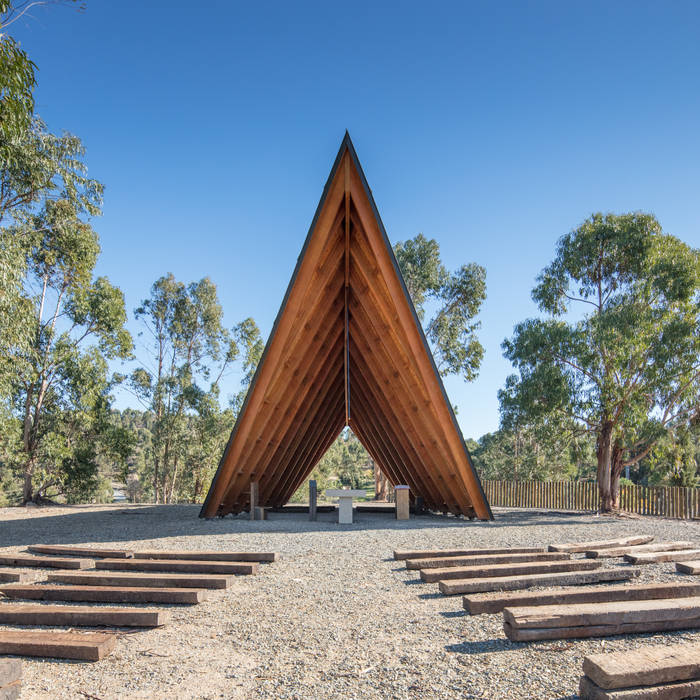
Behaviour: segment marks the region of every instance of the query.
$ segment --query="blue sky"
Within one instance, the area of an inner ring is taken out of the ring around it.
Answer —
[[[130,312],[147,295],[153,280],[169,271],[184,282],[208,276],[217,284],[228,326],[253,315],[267,337],[343,134],[349,129],[392,242],[421,233],[438,240],[449,268],[474,260],[487,268],[488,298],[481,315],[485,357],[479,379],[468,385],[454,378],[445,382],[466,438],[498,428],[497,392],[510,370],[499,346],[517,322],[537,312],[529,296],[536,275],[552,257],[556,240],[593,212],[642,210],[655,212],[665,229],[697,247],[700,241],[700,3],[694,1],[512,2],[263,2],[259,3],[89,0],[85,13],[58,6],[38,9],[12,30],[38,66],[37,110],[53,130],[67,129],[84,139],[90,174],[106,184],[104,215],[94,222],[104,249],[97,270],[123,289]],[[233,393],[238,377],[233,373],[223,391]],[[130,405],[129,395],[119,395],[118,406]]]

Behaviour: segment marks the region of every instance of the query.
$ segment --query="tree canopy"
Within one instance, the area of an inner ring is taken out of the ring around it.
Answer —
[[[621,470],[646,456],[661,436],[672,427],[686,422],[697,408],[700,385],[700,336],[699,329],[700,259],[697,252],[672,235],[664,234],[654,215],[637,213],[621,215],[595,214],[559,241],[554,261],[541,272],[532,295],[545,317],[519,322],[512,338],[503,342],[504,352],[519,372],[509,378],[500,396],[504,416],[524,423],[546,419],[552,428],[567,422],[575,430],[586,430],[595,436],[601,506],[606,511],[616,506]]]

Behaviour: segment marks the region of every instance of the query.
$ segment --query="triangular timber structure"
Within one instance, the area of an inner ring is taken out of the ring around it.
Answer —
[[[258,505],[279,507],[287,502],[347,424],[393,484],[404,484],[430,509],[492,520],[492,514],[468,452],[351,141],[346,132],[263,355],[201,511],[201,517],[221,516],[248,508],[251,481],[258,482]]]

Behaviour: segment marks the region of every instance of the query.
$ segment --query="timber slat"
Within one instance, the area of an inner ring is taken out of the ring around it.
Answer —
[[[279,552],[234,552],[212,551],[152,550],[143,550],[132,553],[135,559],[183,560],[214,561],[245,562],[274,562],[279,560]]]
[[[649,686],[674,682],[700,679],[700,643],[685,643],[668,646],[644,647],[628,651],[591,655],[584,658],[583,665],[583,673],[601,688],[609,689],[626,688],[634,686]]]
[[[0,570],[0,583],[14,583],[19,582],[30,581],[34,579],[34,575],[28,573],[10,570]]]
[[[472,593],[528,589],[537,586],[563,585],[563,586],[627,580],[639,575],[639,570],[631,568],[612,568],[608,569],[598,569],[591,571],[581,571],[532,575],[504,576],[488,578],[439,581],[439,591],[444,595],[468,594]]]
[[[95,558],[129,558],[133,555],[130,550],[93,548],[85,546],[63,545],[31,545],[26,548],[30,552],[42,554],[65,556],[73,556]]]
[[[219,575],[158,574],[82,572],[73,573],[49,574],[47,578],[48,582],[75,585],[145,587],[152,588],[174,587],[183,588],[222,589],[228,588],[231,582],[231,576]]]
[[[549,545],[549,551],[560,552],[568,552],[573,553],[599,549],[621,547],[645,544],[652,541],[655,537],[644,535],[632,536],[610,540],[555,544]]]
[[[119,608],[82,606],[44,605],[4,603],[0,605],[0,624],[25,625],[70,626],[90,626],[155,627],[164,625],[169,616],[163,611],[152,609]]]
[[[95,561],[95,569],[151,572],[155,571],[168,572],[214,574],[227,574],[250,575],[258,573],[258,562],[224,562],[189,560],[180,560],[130,559],[126,560],[108,559]]]
[[[563,605],[577,603],[587,603],[630,600],[648,600],[700,596],[700,583],[658,583],[654,584],[610,585],[582,588],[578,589],[569,587],[534,591],[474,594],[463,597],[463,607],[471,614],[497,613],[508,607],[540,606],[549,605]]]
[[[109,633],[89,633],[33,631],[26,630],[18,631],[12,631],[0,630],[0,654],[34,657],[58,658],[88,661],[97,661],[108,655],[116,647],[117,635]]]
[[[677,562],[676,567],[677,572],[686,574],[695,575],[700,575],[700,560],[693,560],[695,561]]]
[[[93,560],[74,558],[64,558],[43,556],[23,555],[0,555],[0,564],[5,566],[28,567],[53,568],[64,569],[80,569],[91,568],[94,564]]]
[[[503,565],[456,567],[448,567],[432,569],[424,569],[420,571],[421,580],[430,583],[452,579],[482,578],[489,577],[523,575],[552,573],[593,570],[601,566],[600,562],[585,560],[577,560],[575,561],[560,561],[554,562],[507,564]]]
[[[615,558],[630,554],[672,551],[690,549],[695,546],[693,542],[687,541],[671,542],[648,544],[638,546],[588,550],[584,553],[587,558]]]
[[[504,630],[508,638],[512,641],[532,641],[562,639],[579,639],[595,637],[604,637],[631,634],[642,634],[700,628],[700,617],[693,620],[688,619],[680,620],[666,620],[658,622],[626,623],[603,625],[591,625],[567,627],[545,628],[514,628],[508,623],[504,622]]]
[[[668,551],[661,552],[636,554],[628,554],[624,556],[625,561],[634,564],[644,564],[666,562],[670,562],[691,561],[700,557],[700,549],[692,549],[688,550]]]
[[[511,548],[508,547],[504,548],[493,548],[459,549],[425,550],[394,550],[394,560],[430,558],[461,556],[473,556],[497,554],[542,553],[546,551],[544,547],[517,547]]]
[[[542,639],[582,638],[624,634],[696,628],[700,627],[700,596],[680,599],[562,605],[535,607],[516,607],[503,609],[504,629],[508,638],[514,641],[528,641]]]
[[[607,690],[598,686],[586,676],[582,676],[579,685],[579,700],[683,700],[689,698],[700,697],[700,681],[688,681],[648,687],[637,687],[614,690]]]
[[[0,589],[0,594],[10,598],[29,600],[40,600],[86,602],[141,603],[184,604],[190,605],[197,604],[206,599],[206,593],[203,589],[187,588],[154,588],[95,586],[76,585],[72,586],[58,585],[10,585]]]
[[[412,559],[406,560],[406,568],[410,570],[464,566],[516,563],[548,561],[560,561],[570,559],[571,555],[567,553],[534,553],[528,554],[485,555],[466,557],[446,557],[426,559]]]

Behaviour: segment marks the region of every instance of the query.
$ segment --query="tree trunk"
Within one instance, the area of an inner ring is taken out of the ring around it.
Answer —
[[[28,503],[32,502],[33,496],[33,462],[30,458],[25,465],[24,474],[23,491],[22,504],[25,505]]]
[[[611,421],[607,420],[603,422],[602,427],[598,436],[596,449],[597,455],[597,476],[599,488],[600,504],[600,510],[603,512],[611,512],[613,508],[611,485],[612,436],[613,429],[613,425]]]
[[[611,485],[610,490],[611,492],[612,506],[614,510],[619,510],[620,506],[620,480],[623,469],[623,451],[617,440],[612,450],[611,463]]]
[[[388,481],[376,462],[374,462],[375,490],[375,501],[386,501],[388,494]]]
[[[154,453],[154,468],[153,481],[154,499],[154,503],[157,504],[159,503],[159,461],[158,456]]]

